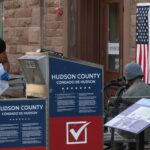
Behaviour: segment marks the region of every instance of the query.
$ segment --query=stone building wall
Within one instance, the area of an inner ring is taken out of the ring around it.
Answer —
[[[34,51],[40,48],[40,47],[50,49],[62,51],[63,47],[62,37],[63,33],[63,15],[61,16],[57,16],[55,12],[55,8],[59,6],[59,0],[5,0],[4,3],[4,38],[6,42],[7,46],[7,51],[9,60],[11,64],[11,72],[14,73],[19,73],[20,69],[20,67],[17,59],[21,56],[30,51]],[[62,7],[62,2],[61,5]]]
[[[56,8],[60,6],[63,7],[64,1],[65,0],[4,0],[4,39],[6,40],[8,57],[11,64],[12,72],[19,72],[19,66],[18,61],[17,59],[21,56],[25,54],[25,52],[32,51],[34,51],[42,46],[42,48],[50,49],[62,52],[64,47],[63,43],[64,22],[64,15],[56,15]],[[136,3],[141,2],[149,2],[149,0],[132,0],[130,1],[131,5],[131,13],[130,38],[129,43],[130,41],[130,54],[129,56],[131,60],[135,60],[135,49],[136,41],[135,43],[136,35]],[[41,7],[41,2],[44,2],[42,8]]]
[[[55,50],[61,52],[63,51],[63,21],[64,17],[63,13],[62,15],[57,15],[56,13],[56,9],[60,7],[62,8],[63,6],[63,1],[61,0],[62,1],[56,0],[46,0],[45,7],[46,8],[45,13],[46,17],[45,15],[45,46],[46,48]]]

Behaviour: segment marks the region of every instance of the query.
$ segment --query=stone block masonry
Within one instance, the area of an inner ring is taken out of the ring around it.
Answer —
[[[19,64],[17,60],[17,58],[18,58],[23,55],[27,52],[34,51],[42,46],[44,48],[51,49],[62,52],[63,48],[63,16],[57,16],[55,12],[55,8],[59,6],[58,0],[5,0],[4,3],[4,38],[6,42],[7,46],[8,59],[13,67],[11,67],[11,73],[20,73]],[[61,1],[61,6],[63,6],[63,1]]]

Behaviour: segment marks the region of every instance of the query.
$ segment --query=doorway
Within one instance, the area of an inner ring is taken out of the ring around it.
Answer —
[[[122,64],[123,64],[123,0],[102,0],[104,1],[98,0],[67,0],[68,6],[68,47],[67,45],[68,51],[68,56],[71,57],[88,61],[100,64],[104,66],[104,82],[106,83],[112,79],[117,78],[121,76],[123,72]]]
[[[117,78],[121,76],[123,72],[122,63],[123,65],[123,6],[122,1],[118,0],[105,0],[103,8],[104,12],[104,21],[103,30],[104,28],[103,36],[104,40],[102,44],[104,47],[104,49],[100,52],[104,53],[104,59],[103,63],[105,67],[104,76],[105,74],[105,83],[113,78]]]

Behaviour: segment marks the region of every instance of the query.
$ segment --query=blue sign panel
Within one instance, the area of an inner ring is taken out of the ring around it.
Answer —
[[[0,149],[7,150],[14,148],[17,150],[20,150],[20,148],[27,150],[33,149],[44,150],[46,149],[46,129],[45,100],[42,100],[26,99],[24,100],[8,100],[0,101]]]
[[[49,82],[50,90],[49,94],[50,100],[50,116],[52,117],[67,116],[87,116],[102,115],[103,111],[103,95],[102,91],[103,87],[103,75],[102,68],[99,66],[91,63],[72,61],[67,59],[51,58],[50,57],[49,62],[50,79]]]

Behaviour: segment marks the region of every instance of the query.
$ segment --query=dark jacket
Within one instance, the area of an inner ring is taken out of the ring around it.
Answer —
[[[150,85],[145,84],[141,79],[136,79],[134,82],[127,90],[123,95],[123,97],[128,97],[128,102],[123,104],[125,105],[125,109],[126,108],[130,105],[134,103],[139,100],[139,99],[144,98],[149,96],[150,98]],[[131,133],[123,131],[119,131],[121,130],[117,131],[123,136],[127,138],[135,138],[135,135]],[[150,141],[150,127],[146,129],[145,135],[145,139],[149,141]],[[138,96],[142,98],[136,98],[132,99],[132,98],[130,100],[130,97],[134,97],[138,97]]]

